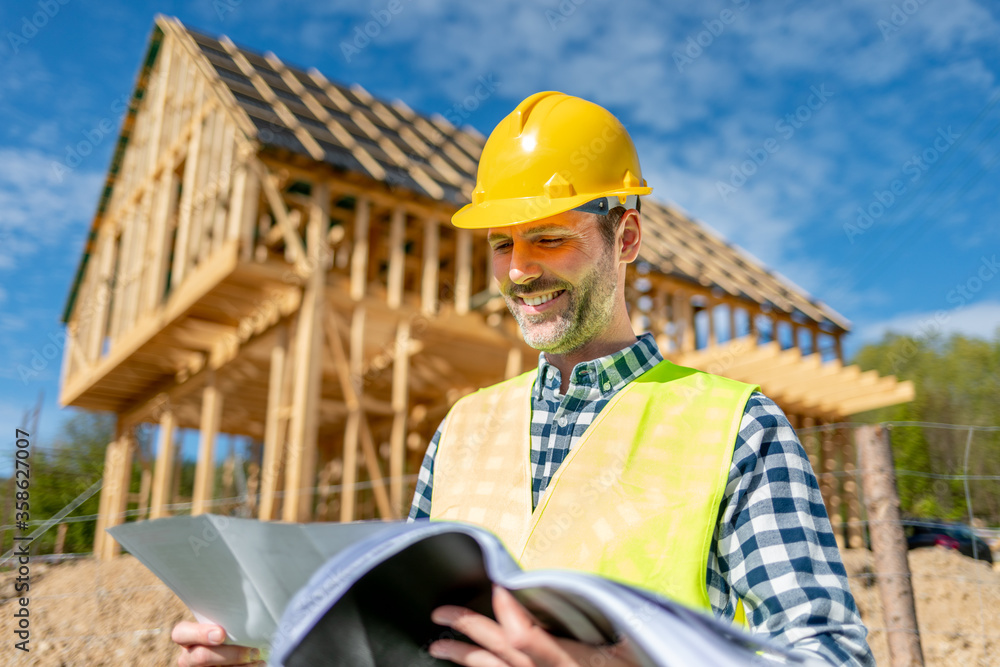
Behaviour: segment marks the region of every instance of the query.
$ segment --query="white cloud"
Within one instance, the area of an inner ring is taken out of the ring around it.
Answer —
[[[972,337],[992,339],[1000,327],[1000,300],[988,300],[949,310],[911,313],[898,315],[888,319],[865,325],[857,331],[858,343],[878,341],[886,332],[923,337],[938,332],[946,336],[953,334],[961,334]]]
[[[15,268],[44,245],[54,245],[65,242],[67,233],[82,234],[93,214],[103,175],[95,171],[86,171],[81,168],[63,173],[60,181],[56,167],[61,164],[58,158],[30,149],[0,148],[0,210],[3,214],[0,224],[0,269]]]

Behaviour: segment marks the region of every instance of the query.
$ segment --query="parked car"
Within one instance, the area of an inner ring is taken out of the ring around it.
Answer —
[[[928,520],[903,520],[903,528],[907,539],[908,549],[937,546],[954,549],[967,556],[977,558],[992,564],[993,558],[989,545],[982,539],[976,536],[968,526],[958,523]]]

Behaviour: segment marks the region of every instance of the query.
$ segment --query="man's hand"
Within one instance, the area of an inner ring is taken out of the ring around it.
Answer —
[[[224,666],[265,667],[265,662],[259,660],[260,656],[259,650],[247,647],[221,644],[225,638],[225,631],[220,626],[212,624],[200,624],[183,620],[172,629],[171,640],[181,646],[181,654],[176,662],[181,667],[201,667]]]
[[[449,660],[466,667],[586,667],[599,664],[606,667],[632,667],[639,664],[624,643],[598,648],[578,642],[554,637],[533,623],[530,615],[505,588],[495,586],[493,590],[493,605],[496,621],[467,609],[455,606],[443,606],[434,610],[431,617],[433,622],[449,627],[467,636],[478,645],[447,639],[435,641],[429,647],[430,654],[436,658]]]

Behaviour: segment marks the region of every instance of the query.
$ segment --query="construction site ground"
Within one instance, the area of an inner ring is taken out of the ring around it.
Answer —
[[[170,629],[177,621],[193,618],[182,603],[145,568],[129,555],[107,562],[85,559],[52,565],[37,563],[31,565],[29,654],[15,649],[13,612],[16,608],[15,572],[0,573],[0,634],[5,640],[0,652],[0,664],[15,665],[110,667],[176,665],[177,654],[169,638]],[[997,666],[1000,660],[1000,565],[993,567],[941,548],[910,551],[919,626],[927,666]],[[863,550],[850,550],[843,553],[854,593],[866,624],[871,628],[870,640],[879,665],[888,665],[888,652],[877,586],[873,577],[871,553]]]

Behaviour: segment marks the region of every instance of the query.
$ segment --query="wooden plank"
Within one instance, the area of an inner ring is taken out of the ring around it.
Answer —
[[[390,502],[395,511],[402,515],[405,510],[403,503],[403,478],[405,474],[405,441],[407,433],[409,356],[410,328],[410,321],[404,318],[398,323],[394,352],[392,386],[392,405],[394,412],[390,437],[390,464],[389,468],[390,484]]]
[[[205,241],[206,219],[209,215],[211,181],[215,167],[213,160],[217,142],[221,140],[220,122],[222,113],[214,109],[206,119],[198,159],[198,165],[189,238],[189,246],[187,252],[187,271],[200,264],[205,254]]]
[[[424,222],[424,235],[423,264],[421,281],[421,313],[427,317],[431,317],[437,314],[439,289],[439,269],[440,265],[439,246],[439,238],[440,224],[436,218],[426,218]]]
[[[459,316],[468,313],[470,305],[472,274],[472,244],[473,240],[471,231],[467,229],[458,229],[456,236],[456,266],[455,289],[455,311]]]
[[[169,502],[169,496],[174,474],[174,443],[176,419],[172,410],[168,408],[163,413],[160,419],[157,446],[157,451],[152,492],[150,518],[154,519],[168,516],[169,512],[166,507]]]
[[[307,231],[308,262],[311,272],[303,291],[302,305],[299,312],[296,336],[295,365],[295,381],[292,397],[292,414],[289,426],[288,455],[286,460],[285,495],[282,512],[284,521],[307,521],[311,518],[318,429],[318,406],[320,395],[321,372],[322,338],[323,314],[325,294],[325,244],[324,233],[328,218],[330,198],[328,185],[322,182],[313,184]]]
[[[218,438],[222,412],[223,396],[216,382],[216,375],[213,370],[207,377],[203,393],[200,422],[200,436],[191,510],[191,515],[198,515],[210,511],[213,494],[215,465],[214,456],[215,444]]]
[[[268,396],[267,401],[261,485],[260,506],[258,518],[262,520],[272,520],[276,518],[276,495],[280,461],[283,459],[287,419],[281,413],[285,405],[286,396],[285,389],[286,365],[291,366],[288,362],[289,333],[287,323],[282,323],[278,326],[276,342],[271,350]]]
[[[143,314],[150,312],[158,306],[163,298],[169,266],[169,247],[172,239],[176,213],[178,176],[171,168],[163,172],[159,179],[152,214],[151,245],[152,255],[150,261],[150,269],[143,298]]]
[[[350,274],[350,294],[352,299],[356,301],[361,300],[365,296],[367,285],[369,246],[370,202],[367,198],[359,198],[356,202],[353,244]]]
[[[237,208],[242,204],[242,191],[237,199],[236,193],[231,191],[236,150],[235,127],[227,122],[223,121],[223,142],[220,171],[217,182],[217,193],[214,206],[214,222],[212,228],[212,251],[217,250],[226,238],[231,238],[235,235],[227,235],[227,218],[230,210]]]
[[[168,287],[172,289],[183,281],[188,263],[187,257],[191,227],[193,202],[202,141],[203,121],[194,124],[189,140],[184,169],[176,237],[171,275],[171,283]],[[198,78],[195,86],[196,90],[195,99],[200,99],[204,84],[203,79]]]
[[[393,210],[390,226],[389,247],[389,261],[387,287],[387,304],[390,309],[398,309],[402,303],[404,282],[405,262],[404,244],[405,240],[406,214],[402,207],[398,207]]]
[[[163,39],[158,57],[159,61],[155,75],[157,79],[155,97],[150,110],[152,114],[151,129],[149,136],[150,148],[148,152],[145,168],[147,175],[151,177],[163,147],[163,128],[169,89],[171,93],[175,92],[168,87],[174,67],[175,58],[174,53],[175,40],[167,36]]]

